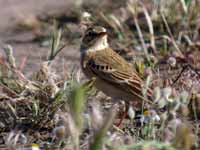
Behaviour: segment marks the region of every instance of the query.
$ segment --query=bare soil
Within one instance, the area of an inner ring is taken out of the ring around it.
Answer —
[[[43,1],[37,0],[0,0],[0,19],[1,17],[0,26],[0,42],[1,54],[2,52],[2,47],[6,44],[10,44],[14,49],[14,54],[16,57],[16,61],[19,65],[26,57],[28,58],[24,70],[25,73],[28,74],[30,70],[34,71],[43,60],[45,60],[49,49],[48,47],[41,47],[38,42],[31,41],[34,37],[34,33],[31,29],[30,31],[21,29],[20,31],[16,30],[16,27],[20,21],[24,21],[23,20],[33,16],[40,16],[53,13],[58,13],[67,11],[75,6],[73,0],[59,0],[59,2],[54,0],[41,0]],[[64,62],[69,66],[70,63],[77,64],[79,56],[78,52],[79,44],[72,44],[68,43],[62,53],[57,58],[61,64],[62,60],[68,60]]]

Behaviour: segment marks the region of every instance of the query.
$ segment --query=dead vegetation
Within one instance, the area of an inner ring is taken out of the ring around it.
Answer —
[[[49,54],[37,72],[32,72],[32,77],[26,77],[23,73],[23,67],[27,60],[26,59],[18,66],[13,55],[13,48],[9,45],[4,47],[4,54],[1,54],[0,61],[0,85],[1,89],[0,98],[0,133],[2,149],[20,149],[39,146],[45,149],[88,149],[95,150],[99,149],[140,150],[165,150],[186,150],[199,149],[200,141],[200,131],[199,127],[200,121],[200,41],[200,1],[196,0],[164,1],[143,1],[131,0],[124,2],[110,2],[100,5],[96,3],[78,5],[76,9],[67,14],[53,14],[36,18],[19,23],[17,31],[21,27],[31,30],[35,35],[31,42],[36,42],[43,46],[50,46]],[[87,81],[83,80],[82,75],[79,70],[72,70],[64,75],[58,73],[54,59],[61,52],[66,44],[71,43],[77,44],[80,40],[81,34],[80,30],[74,30],[81,26],[83,14],[87,15],[88,22],[104,26],[109,29],[111,46],[125,58],[133,64],[140,75],[146,82],[146,86],[151,86],[154,90],[154,107],[150,110],[144,110],[140,112],[134,112],[134,109],[129,111],[129,116],[121,130],[114,125],[118,118],[117,112],[123,109],[123,103],[118,108],[106,97],[92,88],[93,80]],[[29,22],[36,22],[36,26]]]

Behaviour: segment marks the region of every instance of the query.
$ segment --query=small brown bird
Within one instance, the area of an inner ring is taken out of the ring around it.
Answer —
[[[81,63],[82,69],[85,74],[88,78],[93,78],[94,76],[96,80],[95,83],[96,88],[102,91],[109,96],[110,96],[115,100],[125,100],[128,104],[130,103],[136,108],[140,107],[141,108],[143,100],[150,101],[152,95],[152,91],[148,88],[146,93],[147,99],[145,99],[142,90],[143,81],[139,76],[131,64],[130,64],[116,52],[110,48],[107,39],[108,36],[105,28],[100,26],[94,26],[87,29],[83,38],[80,50],[81,54]]]

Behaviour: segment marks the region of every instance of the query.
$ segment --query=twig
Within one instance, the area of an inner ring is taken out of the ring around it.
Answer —
[[[156,47],[155,44],[154,31],[152,21],[148,12],[145,6],[141,3],[140,2],[141,5],[146,18],[149,29],[150,35],[151,46],[153,49],[154,51]]]
[[[134,9],[132,4],[128,3],[128,8],[132,14],[133,16],[134,21],[135,23],[139,38],[140,38],[140,41],[142,44],[143,49],[146,57],[148,61],[149,63],[150,61],[150,59],[148,54],[147,47],[144,40],[143,35],[140,28],[137,17],[135,13],[135,9]]]
[[[178,43],[181,43],[181,39],[184,38],[189,46],[193,45],[194,43],[193,42],[185,32],[180,32],[178,36]]]
[[[178,80],[181,76],[182,74],[185,70],[185,69],[190,68],[192,70],[200,77],[200,73],[196,70],[198,69],[196,69],[189,64],[185,65],[187,66],[184,66],[182,70],[173,82],[171,86],[173,86]]]
[[[23,70],[28,58],[28,55],[27,55],[22,58],[22,62],[20,63],[19,68],[18,70],[21,71]]]
[[[11,89],[4,84],[0,82],[0,85],[11,93],[16,96],[19,96],[16,92]]]
[[[161,16],[164,22],[166,28],[169,35],[172,40],[172,42],[175,48],[178,52],[180,55],[181,56],[183,57],[183,55],[176,42],[175,41],[175,40],[170,29],[165,16],[163,12],[161,10],[160,12]]]
[[[173,86],[178,80],[181,76],[182,74],[185,70],[185,68],[186,70],[188,66],[184,66],[182,70],[173,82],[171,86]]]

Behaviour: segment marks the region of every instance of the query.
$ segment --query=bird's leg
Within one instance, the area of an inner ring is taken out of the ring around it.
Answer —
[[[125,104],[125,110],[118,124],[117,125],[118,128],[120,128],[122,124],[128,113],[129,106],[128,108],[127,104]]]
[[[128,111],[127,109],[126,109],[121,118],[118,124],[117,125],[118,128],[120,128],[123,122],[127,115]]]

